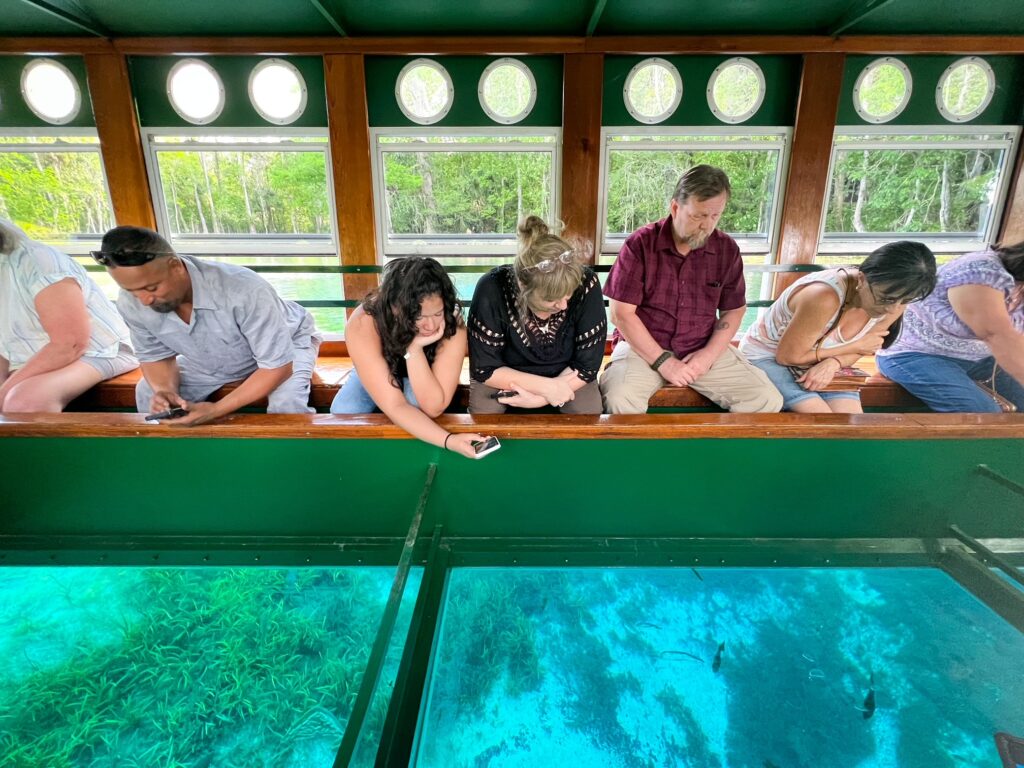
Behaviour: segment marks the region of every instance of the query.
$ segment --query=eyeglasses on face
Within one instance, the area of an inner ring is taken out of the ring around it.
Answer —
[[[170,252],[155,252],[126,250],[113,252],[97,251],[90,251],[91,257],[98,263],[106,267],[130,267],[139,266],[150,262],[158,258],[176,255]]]
[[[540,272],[545,273],[549,273],[553,271],[559,263],[570,265],[576,262],[575,256],[571,248],[559,254],[557,257],[543,260],[534,265],[524,268],[527,269],[535,269]]]
[[[924,297],[889,296],[876,294],[873,284],[867,282],[868,289],[871,295],[873,301],[876,306],[891,306],[899,304],[909,304],[920,300]]]

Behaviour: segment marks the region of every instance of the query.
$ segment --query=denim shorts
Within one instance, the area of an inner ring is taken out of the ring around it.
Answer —
[[[860,400],[859,391],[811,391],[804,389],[802,385],[796,382],[789,369],[770,358],[749,360],[752,364],[766,373],[768,377],[783,396],[783,410],[791,410],[793,406],[803,401],[813,398],[819,398],[825,401],[844,399]]]
[[[352,415],[359,414],[380,413],[379,408],[361,382],[354,367],[346,379],[341,389],[336,395],[330,407],[330,412],[334,414],[345,414]],[[414,394],[409,378],[403,378],[403,391],[407,401],[412,405],[418,407],[418,403]]]

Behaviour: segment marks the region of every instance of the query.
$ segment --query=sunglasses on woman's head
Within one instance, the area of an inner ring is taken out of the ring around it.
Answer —
[[[575,263],[575,257],[571,248],[559,254],[556,258],[543,260],[534,265],[523,268],[526,269],[535,269],[543,273],[549,273],[553,271],[559,263],[567,265]]]
[[[106,267],[130,267],[139,266],[150,262],[158,258],[175,255],[174,253],[165,252],[133,251],[129,250],[116,252],[94,251],[90,252],[91,257],[98,263]]]

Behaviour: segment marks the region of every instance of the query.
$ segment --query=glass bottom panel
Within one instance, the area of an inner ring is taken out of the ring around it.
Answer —
[[[394,568],[22,568],[0,568],[0,766],[278,766],[286,768],[331,767],[357,692],[394,575]],[[384,704],[375,702],[365,728],[377,734],[383,722]],[[414,594],[420,573],[413,573],[407,594]],[[399,619],[399,627],[407,626],[411,602]],[[385,673],[385,688],[395,675],[393,662]]]
[[[457,569],[451,573],[417,749],[418,766],[693,766],[703,768],[788,768],[796,766],[848,766],[852,768],[921,768],[998,765],[994,732],[1024,733],[1024,637],[943,573],[933,569],[707,569],[552,570],[518,569]]]

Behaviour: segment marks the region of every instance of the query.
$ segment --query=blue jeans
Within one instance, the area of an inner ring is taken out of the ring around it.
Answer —
[[[827,401],[841,399],[850,399],[859,401],[860,397],[856,390],[848,391],[811,391],[806,389],[796,381],[789,369],[770,358],[749,360],[753,365],[764,371],[783,397],[783,410],[789,411],[798,403],[815,398]]]
[[[994,401],[973,383],[977,380],[990,380],[995,358],[989,357],[974,361],[914,352],[907,352],[891,355],[879,356],[877,360],[879,371],[938,412],[997,413],[1002,412]],[[1019,410],[1024,409],[1024,386],[1000,369],[996,377],[996,391],[1015,404]]]
[[[335,397],[330,407],[330,412],[334,414],[356,414],[379,413],[380,410],[361,382],[354,368],[347,378],[342,388]],[[412,405],[418,407],[418,403],[413,392],[410,380],[406,376],[403,380],[403,392],[408,402]]]

